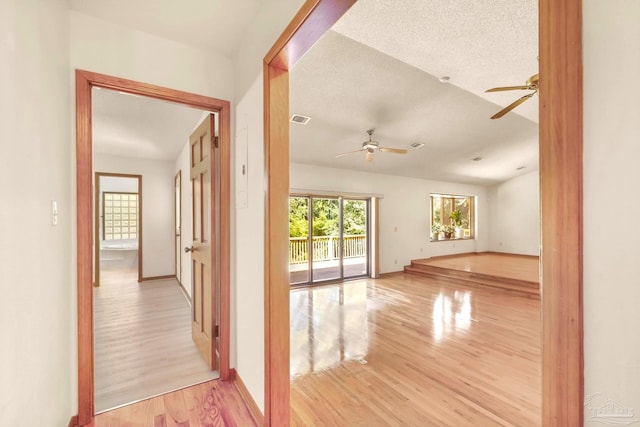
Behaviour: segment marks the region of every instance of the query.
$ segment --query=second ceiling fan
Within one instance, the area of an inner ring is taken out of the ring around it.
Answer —
[[[336,155],[336,157],[340,157],[361,152],[365,152],[365,160],[369,162],[373,161],[373,156],[376,151],[398,154],[407,154],[407,149],[401,149],[385,147],[380,147],[378,142],[372,140],[372,135],[375,129],[368,129],[367,132],[369,136],[369,140],[362,143],[362,147],[360,149],[343,153]]]
[[[491,117],[491,119],[496,119],[501,117],[535,95],[538,91],[539,74],[535,74],[527,80],[525,85],[520,86],[498,87],[486,90],[485,92],[495,92],[515,90],[532,90],[533,92],[523,96],[507,106]]]

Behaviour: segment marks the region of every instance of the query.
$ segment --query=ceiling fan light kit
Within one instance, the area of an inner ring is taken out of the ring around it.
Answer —
[[[378,142],[372,140],[372,135],[375,129],[370,129],[366,131],[369,136],[369,140],[362,143],[362,147],[360,149],[343,153],[336,155],[336,157],[340,157],[361,152],[365,152],[365,160],[368,162],[372,162],[374,157],[374,153],[377,151],[388,153],[399,154],[406,154],[408,150],[386,147],[380,147]]]
[[[523,96],[507,106],[491,117],[491,119],[495,119],[500,118],[524,102],[529,99],[538,92],[539,74],[535,74],[527,80],[525,85],[518,86],[498,87],[489,89],[484,92],[496,92],[516,90],[532,90],[533,92],[529,94]]]

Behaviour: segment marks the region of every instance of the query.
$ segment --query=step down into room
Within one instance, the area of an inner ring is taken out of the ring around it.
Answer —
[[[474,253],[470,254],[462,254],[458,256],[447,256],[412,260],[410,265],[404,267],[405,273],[442,280],[450,283],[504,290],[535,299],[540,299],[540,288],[539,281],[531,280],[537,274],[523,274],[523,271],[519,271],[519,263],[523,263],[523,269],[531,270],[532,264],[537,257],[524,257],[520,258],[508,255],[489,253]],[[501,259],[505,260],[512,268],[502,268],[494,266]],[[488,268],[482,263],[485,259],[492,267]]]

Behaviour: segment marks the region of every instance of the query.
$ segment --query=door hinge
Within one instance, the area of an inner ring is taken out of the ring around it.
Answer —
[[[215,136],[217,137],[214,137],[214,144],[215,148],[218,148],[219,137]]]
[[[214,328],[214,337],[217,338],[219,337],[219,325],[216,325]]]

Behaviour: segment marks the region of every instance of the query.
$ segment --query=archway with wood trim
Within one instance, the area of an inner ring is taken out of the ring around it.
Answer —
[[[542,351],[542,425],[583,425],[583,394],[582,227],[582,6],[581,0],[539,0],[540,105],[540,171],[541,223]],[[267,182],[265,202],[265,426],[289,426],[289,293],[287,265],[288,234],[289,150],[289,88],[288,71],[329,28],[354,4],[356,0],[307,0],[264,59],[264,130],[265,174]]]
[[[212,208],[212,215],[218,215],[220,225],[218,254],[220,270],[219,278],[220,284],[219,306],[220,320],[219,334],[220,346],[220,379],[230,380],[230,216],[231,212],[230,199],[230,103],[227,101],[134,81],[76,69],[76,131],[77,250],[78,368],[78,424],[81,426],[90,424],[94,417],[94,342],[93,319],[93,192],[92,184],[93,180],[92,161],[93,154],[92,131],[92,87],[98,87],[163,100],[217,113],[219,117],[219,149],[220,211],[216,214]]]

